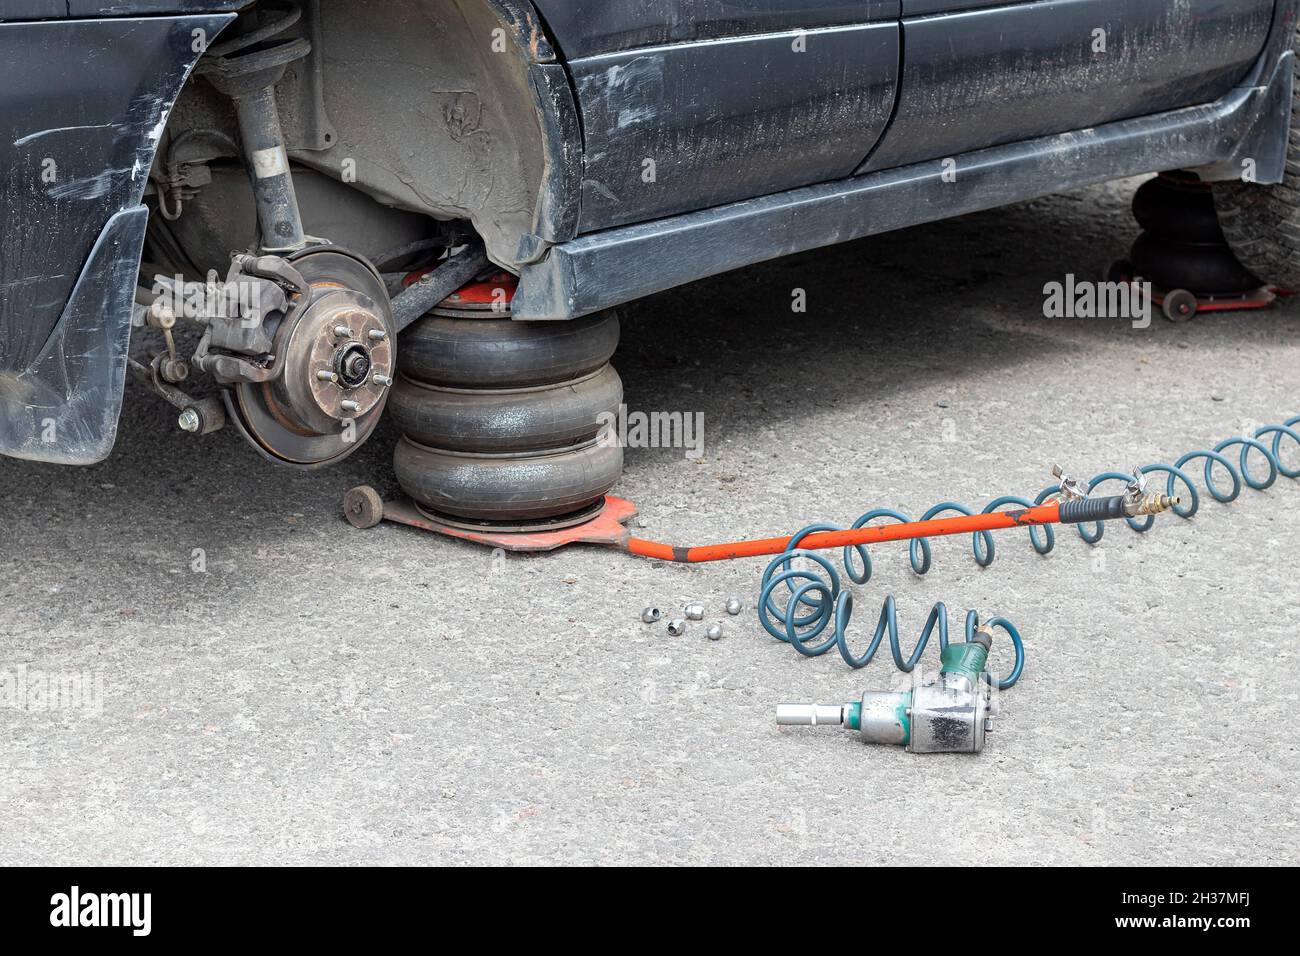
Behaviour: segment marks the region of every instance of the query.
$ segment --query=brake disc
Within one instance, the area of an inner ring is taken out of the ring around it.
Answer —
[[[296,254],[289,259],[311,287],[309,304],[274,332],[275,355],[285,357],[283,373],[272,382],[234,385],[225,394],[227,407],[243,433],[265,456],[282,463],[311,468],[332,464],[350,455],[370,436],[382,415],[395,369],[395,326],[383,278],[364,259],[336,247],[315,247]]]

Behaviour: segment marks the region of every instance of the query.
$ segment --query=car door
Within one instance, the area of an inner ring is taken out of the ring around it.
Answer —
[[[1273,15],[1273,0],[948,0],[901,0],[904,58],[898,104],[888,134],[858,171],[878,170],[1055,133],[1086,129],[1111,121],[1209,102],[1222,95],[1243,77],[1263,47]]]
[[[585,161],[579,229],[584,232],[700,209],[850,175],[883,132],[893,107],[899,68],[898,0],[533,0],[569,70],[582,122]]]

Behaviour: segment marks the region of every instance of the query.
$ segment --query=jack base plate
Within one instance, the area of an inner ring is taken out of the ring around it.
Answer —
[[[359,528],[372,527],[384,520],[451,537],[513,552],[547,552],[572,544],[590,544],[624,548],[630,535],[623,524],[636,515],[636,507],[632,502],[610,495],[605,496],[603,504],[587,521],[566,527],[519,531],[478,528],[443,522],[420,509],[408,498],[382,502],[382,514],[375,508],[362,516],[359,509],[350,506],[353,502],[376,501],[379,495],[367,486],[362,486],[349,492],[345,499],[344,512],[350,523]]]

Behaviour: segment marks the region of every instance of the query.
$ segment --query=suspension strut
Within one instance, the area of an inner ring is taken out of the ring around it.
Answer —
[[[263,4],[270,18],[255,28],[212,47],[199,69],[219,91],[233,100],[246,163],[252,182],[261,235],[261,251],[266,254],[289,254],[303,249],[307,245],[279,115],[275,89],[289,65],[311,54],[311,42],[304,38],[277,38],[301,19],[301,8],[286,0]]]

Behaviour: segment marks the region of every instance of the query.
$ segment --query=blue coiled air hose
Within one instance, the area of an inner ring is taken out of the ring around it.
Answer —
[[[903,672],[912,672],[936,630],[941,650],[949,645],[948,613],[945,605],[938,601],[932,608],[911,655],[904,657],[900,643],[894,595],[886,595],[871,641],[859,655],[852,652],[846,633],[853,613],[853,598],[832,562],[816,552],[798,548],[799,542],[813,532],[843,530],[837,525],[818,522],[795,533],[785,551],[772,560],[764,571],[758,605],[759,620],[767,632],[805,656],[820,656],[835,647],[849,667],[860,668],[871,662],[887,634],[894,663]],[[1185,466],[1202,459],[1204,484],[1209,495],[1221,504],[1236,500],[1245,485],[1258,491],[1271,487],[1280,475],[1293,479],[1300,477],[1300,467],[1290,468],[1282,461],[1281,442],[1288,437],[1300,447],[1300,414],[1279,425],[1264,425],[1250,436],[1225,439],[1211,449],[1187,452],[1172,465],[1156,463],[1140,468],[1145,475],[1156,473],[1167,475],[1167,495],[1182,497],[1172,510],[1184,519],[1199,511],[1201,496]],[[1009,675],[992,680],[1000,690],[1014,686],[1024,670],[1025,655],[1022,637],[1012,621],[997,616],[986,623],[1007,633],[1015,649],[1015,662]],[[844,570],[854,583],[865,584],[872,578],[872,564],[866,545],[853,545],[843,549]],[[988,503],[980,513],[988,513],[1008,505],[1032,507],[1061,492],[1058,486],[1048,486],[1032,500],[1007,494]],[[909,560],[915,574],[924,575],[932,566],[932,549],[928,538],[909,541]],[[971,535],[974,560],[983,568],[991,564],[996,554],[992,533],[982,530]],[[1055,548],[1055,531],[1050,525],[1028,527],[1031,545],[1044,556]],[[855,530],[881,518],[908,523],[909,517],[894,509],[878,508],[861,515],[851,526]],[[976,513],[958,502],[946,501],[929,508],[919,520],[929,520],[950,512],[969,516]],[[1102,540],[1105,525],[1097,520],[1074,525],[1084,540],[1093,545]],[[1088,485],[1093,490],[1105,482],[1132,482],[1135,476],[1110,470],[1094,477]],[[1124,518],[1134,531],[1145,532],[1153,526],[1154,515]],[[980,623],[977,611],[968,610],[965,621],[965,640],[971,642]],[[1231,489],[1226,491],[1215,481],[1214,466],[1219,465],[1231,479]],[[1258,477],[1250,472],[1252,453],[1268,467],[1265,477]],[[809,559],[824,575],[814,568],[792,566],[794,558]],[[783,585],[788,595],[783,607],[777,600],[776,590]],[[1238,447],[1236,468],[1224,451]],[[817,642],[829,626],[831,635]]]

